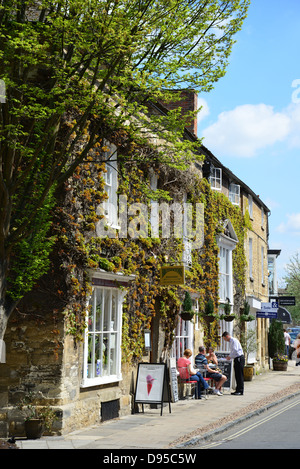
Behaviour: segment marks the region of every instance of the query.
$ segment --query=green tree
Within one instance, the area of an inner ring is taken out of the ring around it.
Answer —
[[[283,354],[285,349],[284,337],[283,328],[282,322],[276,320],[272,320],[269,328],[268,337],[269,356],[272,358],[277,354]]]
[[[293,255],[286,267],[286,276],[283,278],[286,283],[286,294],[288,295],[295,296],[296,305],[288,308],[291,314],[293,321],[299,323],[300,321],[300,259],[298,251],[297,253]]]
[[[175,98],[172,89],[193,88],[201,92],[210,90],[218,79],[224,75],[236,33],[241,27],[251,0],[67,0],[63,2],[47,0],[0,0],[0,78],[5,81],[6,95],[1,105],[0,123],[0,338],[3,338],[9,316],[21,297],[47,269],[49,252],[54,241],[48,234],[56,191],[68,180],[78,165],[91,157],[97,162],[112,159],[114,155],[107,156],[106,143],[112,141],[119,143],[118,151],[129,161],[142,161],[150,156],[177,168],[186,167],[198,156],[192,143],[181,138],[185,121],[176,110],[163,117],[151,111],[151,104]],[[146,142],[150,150],[146,153],[134,150]]]

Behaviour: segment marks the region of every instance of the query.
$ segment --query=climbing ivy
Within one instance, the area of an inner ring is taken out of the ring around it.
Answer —
[[[128,204],[141,203],[149,204],[156,197],[157,201],[182,201],[184,193],[188,194],[188,201],[193,204],[204,203],[204,247],[192,250],[192,266],[186,272],[186,285],[164,287],[160,285],[159,273],[161,266],[167,263],[182,263],[183,241],[174,237],[166,238],[141,237],[133,239],[130,235],[126,238],[97,237],[96,226],[102,216],[96,208],[107,198],[104,181],[105,165],[95,164],[92,157],[77,168],[74,174],[66,184],[59,203],[55,209],[53,232],[57,239],[53,257],[53,272],[59,268],[60,274],[57,290],[57,294],[65,313],[67,332],[77,339],[82,339],[85,328],[86,308],[91,289],[88,270],[100,268],[107,271],[134,275],[134,280],[129,285],[123,308],[122,357],[124,361],[140,360],[144,350],[144,337],[143,330],[150,328],[154,317],[159,314],[161,328],[164,332],[165,338],[164,349],[169,350],[172,345],[179,312],[186,288],[199,294],[200,313],[203,313],[206,302],[212,298],[215,312],[219,310],[219,251],[217,243],[217,235],[222,231],[224,220],[230,219],[239,241],[233,253],[233,263],[235,294],[235,304],[243,300],[245,287],[245,265],[244,241],[246,221],[238,207],[233,206],[224,195],[211,189],[209,183],[194,171],[179,171],[159,165],[154,168],[158,178],[158,189],[156,193],[149,187],[150,165],[134,165],[129,168],[120,154],[119,179],[119,195],[127,196]],[[218,320],[209,325],[202,319],[205,343],[216,346],[218,340]],[[107,152],[107,146],[101,150]]]

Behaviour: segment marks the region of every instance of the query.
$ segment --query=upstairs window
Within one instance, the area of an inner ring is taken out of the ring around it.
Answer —
[[[251,219],[253,219],[253,199],[251,195],[248,196],[248,200],[249,214]]]
[[[104,214],[108,225],[114,228],[118,228],[118,202],[117,197],[118,181],[117,164],[116,157],[110,161],[106,163],[106,171],[104,174],[105,188],[108,198],[103,204]]]
[[[232,183],[232,184],[229,185],[229,199],[231,203],[235,205],[239,205],[240,201],[240,186]]]
[[[217,190],[221,190],[222,186],[222,172],[221,168],[215,168],[213,165],[211,168],[211,174],[209,179],[210,181],[211,188]]]

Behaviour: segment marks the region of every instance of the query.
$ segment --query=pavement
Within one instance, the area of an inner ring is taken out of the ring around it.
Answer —
[[[284,372],[269,370],[254,377],[252,381],[245,382],[245,391],[243,396],[233,396],[229,390],[224,392],[223,396],[209,395],[207,399],[196,400],[192,399],[180,400],[171,404],[171,414],[168,404],[164,405],[162,416],[160,408],[154,409],[147,405],[144,406],[144,413],[140,412],[108,421],[61,436],[46,436],[36,440],[17,438],[16,443],[19,449],[78,449],[123,450],[156,450],[170,451],[187,447],[189,443],[208,437],[210,433],[220,432],[250,416],[264,411],[271,406],[275,405],[298,394],[300,397],[300,366],[296,367],[294,361],[289,361],[288,370]]]

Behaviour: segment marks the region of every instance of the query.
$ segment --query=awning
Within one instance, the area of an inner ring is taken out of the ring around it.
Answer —
[[[283,322],[281,323],[290,324],[292,321],[291,315],[288,310],[280,306],[278,308],[277,316],[277,320]]]

